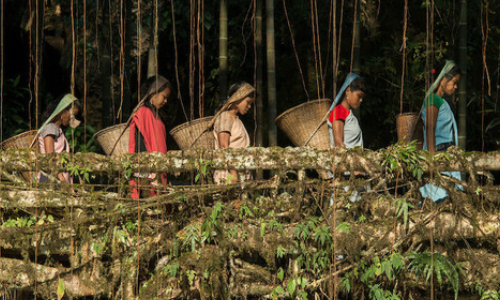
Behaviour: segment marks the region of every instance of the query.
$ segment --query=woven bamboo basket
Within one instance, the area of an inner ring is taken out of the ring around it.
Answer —
[[[3,150],[14,149],[26,149],[30,148],[30,146],[37,133],[37,130],[32,130],[20,134],[10,138],[2,142],[1,147]],[[25,180],[29,182],[33,181],[36,176],[37,172],[22,172],[22,175]],[[39,143],[37,138],[32,148],[38,153],[40,152]]]
[[[179,146],[181,150],[193,149],[202,148],[209,150],[213,150],[215,147],[215,139],[212,131],[206,131],[200,136],[201,133],[206,130],[206,129],[213,117],[211,115],[210,117],[206,117],[187,122],[177,126],[170,131],[170,133],[173,137],[176,142]]]
[[[331,99],[320,99],[318,100],[310,101],[292,108],[284,112],[276,118],[275,122],[280,129],[284,132],[294,145],[299,146],[303,146],[316,129],[321,121],[327,113],[332,103]],[[330,141],[327,123],[324,122],[308,143],[307,146],[314,146],[321,150],[330,148]]]
[[[416,140],[416,145],[418,149],[422,149],[424,140],[423,129],[423,123],[418,113],[412,112],[407,113],[403,113],[396,116],[396,125],[397,129],[398,141],[402,141],[406,144],[413,140]]]
[[[116,155],[128,153],[129,137],[130,128],[127,128],[121,137],[114,150],[112,154],[111,152],[118,138],[124,129],[127,123],[122,123],[104,129],[96,133],[95,136],[96,141],[97,141],[107,155]]]

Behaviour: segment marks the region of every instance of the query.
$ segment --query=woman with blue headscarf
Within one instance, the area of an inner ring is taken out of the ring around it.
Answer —
[[[443,97],[453,95],[457,89],[461,76],[460,68],[452,61],[446,61],[445,65],[437,78],[426,94],[421,117],[424,124],[424,149],[432,153],[437,152],[444,152],[451,146],[458,145],[458,135],[457,124],[452,110],[449,104]],[[434,202],[439,203],[443,201],[448,197],[448,193],[444,189],[431,184],[427,184],[420,188],[420,192],[423,197],[432,199]],[[441,172],[441,174],[454,177],[461,180],[461,176],[460,172]],[[462,186],[456,186],[461,190]]]
[[[351,109],[358,109],[363,101],[365,93],[365,87],[363,79],[356,74],[351,72],[347,76],[330,109],[330,115],[328,120],[328,124],[330,136],[330,143],[331,147],[343,147],[347,149],[358,147],[363,147],[363,137],[359,121]],[[366,186],[357,191],[355,190],[350,194],[349,199],[352,203],[361,199],[361,194],[371,189],[367,184]],[[348,193],[349,189],[347,186],[343,189]],[[355,172],[354,175],[364,175],[361,173]],[[344,175],[349,176],[350,172],[345,172]],[[330,202],[333,206],[333,195]]]
[[[352,109],[358,109],[363,101],[363,98],[365,94],[365,86],[362,78],[354,73],[349,73],[346,78],[342,87],[336,97],[335,100],[330,109],[330,116],[328,121],[328,125],[330,134],[330,141],[331,147],[343,147],[349,149],[355,147],[363,147],[363,138],[361,129],[358,120],[352,111]]]

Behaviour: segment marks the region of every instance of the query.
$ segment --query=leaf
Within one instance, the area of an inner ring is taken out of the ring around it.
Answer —
[[[283,287],[279,286],[277,286],[274,290],[276,294],[282,295],[285,294],[285,289],[284,291]]]
[[[260,234],[262,238],[265,234],[265,230],[266,230],[267,223],[261,223],[260,230]]]
[[[294,280],[293,278],[288,281],[287,286],[288,291],[291,296],[293,295],[296,289],[297,284],[295,278]]]
[[[339,232],[345,232],[347,234],[349,233],[350,227],[351,226],[350,223],[346,222],[343,222],[337,226],[336,231]]]
[[[57,294],[58,300],[61,300],[63,297],[65,293],[65,287],[64,282],[60,277],[57,289]]]
[[[281,267],[278,271],[277,275],[278,279],[282,282],[284,278],[284,271]]]

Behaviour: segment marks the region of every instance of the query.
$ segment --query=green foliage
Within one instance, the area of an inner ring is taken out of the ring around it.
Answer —
[[[63,279],[60,278],[58,283],[57,292],[56,292],[58,300],[60,300],[64,297],[65,291],[65,285]]]
[[[500,292],[496,290],[488,290],[483,293],[481,293],[481,297],[480,300],[500,300]]]
[[[208,172],[208,167],[210,167],[214,165],[215,164],[211,161],[203,161],[203,159],[201,157],[199,160],[199,172],[195,177],[195,182],[197,182],[199,181],[201,177],[205,177],[210,174],[209,170]]]
[[[165,276],[175,278],[178,276],[180,265],[178,262],[174,262],[174,263],[169,264],[164,267],[163,268],[163,269]]]
[[[33,226],[36,222],[35,218],[31,216],[27,217],[18,217],[15,219],[7,219],[2,225],[3,228],[18,228],[29,227]]]
[[[444,285],[445,279],[451,285],[455,293],[455,300],[458,296],[459,284],[459,274],[462,270],[459,265],[455,265],[446,257],[439,253],[430,253],[427,251],[421,253],[412,252],[408,257],[409,262],[408,269],[417,276],[421,276],[428,282],[431,278],[431,274],[435,277],[440,286]]]
[[[97,152],[97,147],[95,143],[94,136],[96,132],[94,128],[89,125],[82,124],[74,129],[70,127],[65,131],[65,135],[69,143],[71,149],[75,152]]]
[[[374,285],[369,285],[369,298],[375,300],[400,300],[400,299],[397,295],[392,293],[391,291],[385,290],[379,285],[381,284],[372,284]]]
[[[336,229],[337,232],[343,232],[347,234],[348,234],[350,230],[351,224],[347,222],[343,222],[339,224]]]
[[[240,220],[242,220],[244,216],[250,217],[254,217],[254,215],[251,210],[246,204],[242,204],[239,210],[239,216]]]
[[[201,227],[201,236],[204,238],[202,239],[208,241],[206,242],[211,242],[216,235],[217,237],[217,232],[220,232],[221,230],[220,224],[218,222],[218,218],[222,215],[224,207],[223,203],[217,202],[219,203],[216,203],[211,212],[210,217],[205,219]]]
[[[402,214],[405,227],[406,229],[408,222],[408,215],[409,209],[413,208],[413,205],[407,202],[407,200],[403,198],[397,198],[394,202],[394,203],[396,207],[396,213],[398,218],[400,218]]]
[[[30,90],[26,87],[21,86],[21,75],[19,75],[14,78],[7,78],[3,83],[3,97],[2,110],[1,112],[3,117],[2,122],[4,139],[21,133],[30,129],[30,124],[27,120],[28,113],[26,100],[30,98]]]
[[[82,178],[85,179],[86,182],[90,183],[90,180],[92,172],[93,172],[91,168],[89,167],[81,168],[77,165],[70,164],[69,163],[68,168],[70,171],[70,175],[74,177],[78,177],[80,180],[80,182],[83,182]],[[92,175],[92,179],[94,176],[95,175]]]
[[[390,146],[386,149],[381,150],[382,158],[382,166],[387,168],[388,171],[392,173],[396,173],[396,176],[401,175],[405,175],[411,178],[412,177],[420,180],[423,174],[423,163],[425,159],[420,153],[420,152],[416,147],[416,141],[412,141],[406,145],[400,142]]]

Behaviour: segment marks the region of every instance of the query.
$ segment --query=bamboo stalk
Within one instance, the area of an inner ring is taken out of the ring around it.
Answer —
[[[268,104],[267,108],[268,112],[268,122],[269,146],[277,146],[277,129],[274,123],[277,116],[276,99],[276,67],[275,52],[274,9],[274,0],[266,0],[266,32],[267,64],[268,88]]]
[[[228,27],[227,4],[227,0],[220,0],[219,30],[219,98],[220,104],[227,100],[227,94],[228,86],[227,82],[228,62]]]
[[[460,38],[459,47],[459,63],[462,75],[461,76],[461,80],[459,86],[458,96],[459,98],[458,102],[459,110],[458,114],[459,118],[458,141],[460,148],[466,150],[467,142],[467,95],[467,26],[468,28],[467,19],[467,0],[460,0],[460,13],[459,34]]]

